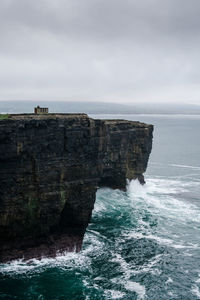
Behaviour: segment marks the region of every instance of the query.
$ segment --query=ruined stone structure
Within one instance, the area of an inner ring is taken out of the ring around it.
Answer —
[[[145,172],[152,145],[152,136],[153,126],[142,123],[122,120],[94,120],[83,114],[54,114],[42,115],[26,114],[24,115],[11,115],[5,120],[0,120],[0,180],[1,184],[0,195],[0,261],[6,261],[14,258],[23,257],[27,258],[45,255],[55,255],[56,251],[71,250],[80,250],[84,234],[92,213],[97,187],[104,186],[115,188],[126,189],[126,179],[134,179],[138,178],[140,182],[144,183],[143,173]]]
[[[48,114],[48,108],[42,108],[39,106],[38,106],[34,108],[34,113],[37,114]]]

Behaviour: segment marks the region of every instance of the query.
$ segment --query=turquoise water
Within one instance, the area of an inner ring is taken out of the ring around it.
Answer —
[[[51,259],[44,258],[40,261],[34,259],[27,262],[18,260],[10,263],[0,265],[0,299],[85,299],[89,300],[118,299],[132,300],[137,299],[174,299],[187,300],[200,299],[200,203],[199,199],[200,185],[200,116],[125,115],[93,115],[93,117],[104,118],[120,118],[143,121],[155,125],[153,149],[146,174],[146,185],[142,186],[136,181],[127,182],[127,192],[105,188],[98,190],[93,216],[84,239],[83,250],[79,253],[70,253]]]

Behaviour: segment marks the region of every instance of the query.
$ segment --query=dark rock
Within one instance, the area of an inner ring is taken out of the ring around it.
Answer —
[[[138,179],[141,184],[145,183],[143,174],[146,169],[152,145],[152,138],[153,126],[137,122],[121,120],[94,120],[83,114],[64,114],[32,115],[11,115],[8,119],[0,121],[0,180],[1,184],[0,195],[0,262],[21,257],[30,258],[45,255],[53,256],[58,251],[80,251],[84,234],[91,217],[94,205],[97,186],[105,186],[122,189],[126,189],[126,179]]]

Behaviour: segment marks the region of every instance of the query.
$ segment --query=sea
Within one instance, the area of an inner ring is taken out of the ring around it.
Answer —
[[[129,114],[125,115],[91,114],[92,118],[113,119],[122,119],[146,122],[154,125],[153,146],[145,176],[146,184],[142,187],[138,181],[127,181],[127,190],[123,191],[106,188],[102,188],[97,191],[96,201],[91,220],[84,237],[83,250],[79,253],[66,253],[53,258],[32,259],[28,261],[17,260],[0,265],[0,299],[77,300],[109,300],[113,299],[136,300],[193,300],[200,299],[200,115],[155,115]]]

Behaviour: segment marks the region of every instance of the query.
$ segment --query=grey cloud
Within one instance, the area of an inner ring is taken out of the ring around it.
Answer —
[[[57,1],[47,0],[36,1],[28,0],[2,0],[1,5],[1,21],[34,29],[46,30],[55,33],[65,33],[73,36],[75,35],[80,37],[81,35],[93,37],[112,38],[117,38],[121,37],[144,32],[157,34],[159,32],[166,34],[186,33],[192,34],[199,31],[200,20],[199,16],[200,2],[197,0],[190,1],[184,0],[166,0],[162,1],[158,0],[84,0],[61,0]]]
[[[28,0],[0,0],[0,99],[24,99],[37,97],[45,99],[49,98],[86,100],[101,99],[121,101],[142,100],[173,101],[190,100],[198,102],[200,98],[200,89],[197,84],[200,73],[199,47],[200,43],[200,20],[199,15],[200,1],[176,0],[59,0],[42,0],[38,1]]]

